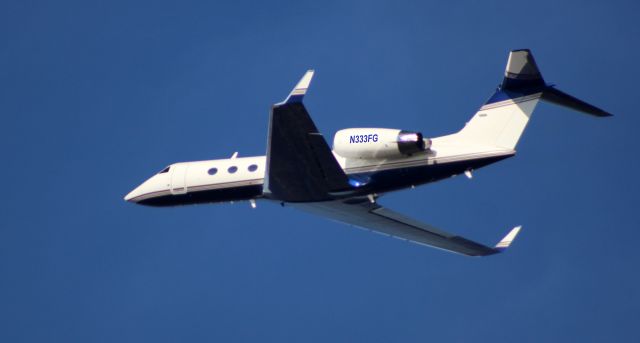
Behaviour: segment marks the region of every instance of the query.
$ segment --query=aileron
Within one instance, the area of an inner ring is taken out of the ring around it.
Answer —
[[[441,230],[431,225],[417,221],[376,204],[372,204],[366,198],[359,202],[347,201],[334,201],[315,203],[294,204],[294,206],[303,210],[351,225],[367,229],[416,243],[452,252],[470,256],[482,256],[493,255],[507,248],[518,232],[508,234],[496,247],[490,247],[473,241]],[[506,240],[508,237],[508,245]]]

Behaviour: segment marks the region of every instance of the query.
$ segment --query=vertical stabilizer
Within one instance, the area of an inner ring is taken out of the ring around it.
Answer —
[[[510,51],[502,83],[496,91],[459,133],[461,138],[472,143],[514,150],[539,100],[562,106],[591,115],[601,117],[610,116],[611,114],[546,84],[530,50],[526,49]]]
[[[515,50],[510,53],[504,75],[502,83],[492,96],[479,110],[461,131],[461,136],[466,140],[479,144],[514,150],[541,96],[545,83],[534,59],[529,50]]]
[[[539,89],[545,87],[545,83],[533,56],[527,48],[522,50],[515,50],[510,52],[503,81],[500,87],[501,90],[510,90],[514,91],[535,88]]]

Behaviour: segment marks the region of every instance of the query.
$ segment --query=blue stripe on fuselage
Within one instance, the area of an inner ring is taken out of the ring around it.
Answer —
[[[348,174],[353,188],[337,198],[353,196],[362,196],[374,193],[383,193],[406,188],[415,185],[419,185],[436,181],[460,174],[469,169],[477,169],[514,155],[510,154],[461,161],[391,169],[387,170]],[[199,191],[190,191],[185,194],[174,195],[170,194],[147,198],[136,203],[151,206],[171,206],[210,203],[249,200],[263,197],[263,185],[247,185],[249,186],[232,187]]]
[[[401,168],[370,172],[348,174],[350,179],[363,180],[369,180],[366,184],[354,189],[356,193],[365,195],[371,193],[382,193],[406,188],[412,185],[419,185],[445,179],[463,173],[467,170],[472,169],[478,169],[485,166],[513,156],[513,153],[508,155],[494,156],[462,161]]]
[[[486,101],[484,105],[486,105],[503,101],[517,98],[534,94],[543,91],[543,89],[539,87],[523,89],[517,91],[497,89],[491,97]]]

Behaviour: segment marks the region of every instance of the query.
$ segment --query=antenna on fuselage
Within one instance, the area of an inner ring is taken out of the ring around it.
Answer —
[[[238,152],[234,152],[230,158],[230,159],[234,159],[238,156]]]

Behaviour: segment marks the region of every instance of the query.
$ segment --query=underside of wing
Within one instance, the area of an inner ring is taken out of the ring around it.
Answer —
[[[267,147],[267,168],[264,188],[265,196],[279,201],[294,202],[323,201],[331,198],[330,192],[339,191],[349,187],[347,176],[337,162],[324,138],[318,131],[307,111],[302,101],[313,75],[313,71],[308,71],[290,94],[285,101],[273,106],[271,111]]]
[[[508,247],[518,234],[520,227],[513,228],[495,247],[490,247],[453,234],[447,233],[428,224],[422,223],[387,209],[375,203],[371,203],[367,197],[347,200],[294,204],[294,206],[303,210],[351,225],[371,230],[416,243],[469,256],[485,256],[499,253]]]
[[[500,242],[494,247],[489,247],[462,237],[445,232],[427,224],[416,221],[384,208],[370,201],[373,197],[359,197],[336,200],[336,194],[346,195],[351,189],[348,178],[334,157],[328,145],[316,127],[302,102],[314,72],[308,71],[285,100],[273,106],[270,117],[266,162],[266,174],[263,188],[265,197],[275,200],[288,203],[307,211],[355,226],[371,230],[413,242],[469,256],[483,256],[495,254],[507,248],[519,231],[519,227],[515,228]]]

